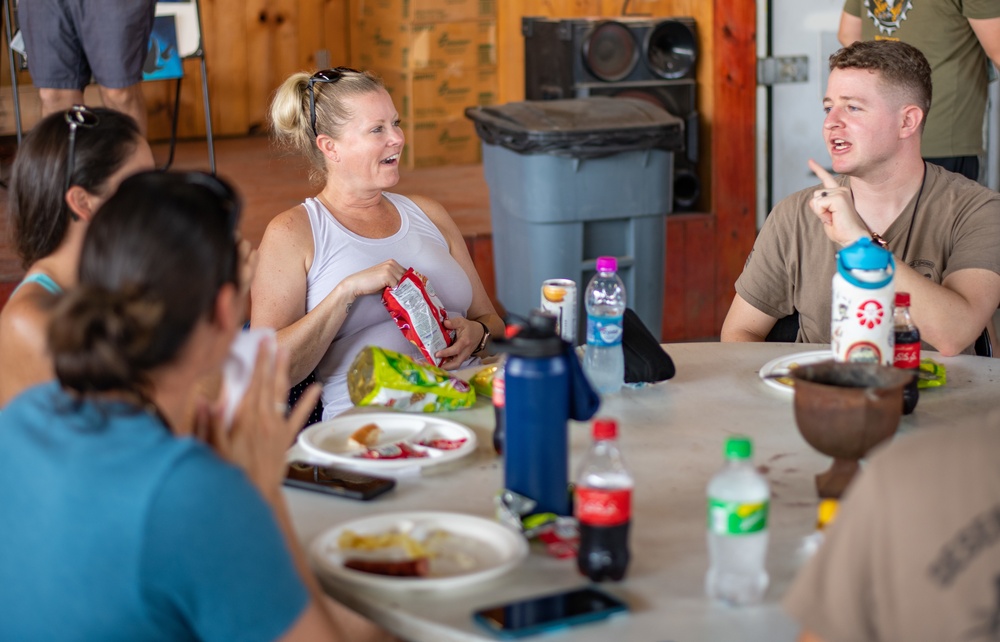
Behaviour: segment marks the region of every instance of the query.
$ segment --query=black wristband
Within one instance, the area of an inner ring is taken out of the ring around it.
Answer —
[[[484,334],[479,344],[476,348],[471,354],[474,355],[478,354],[486,348],[491,335],[491,333],[488,327],[484,322],[478,320],[474,320],[478,323],[483,327]]]

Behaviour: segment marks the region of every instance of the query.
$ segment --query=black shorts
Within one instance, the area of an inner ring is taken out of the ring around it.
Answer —
[[[155,11],[155,0],[19,0],[18,21],[23,33],[29,68],[34,86],[42,88],[81,90],[94,79],[100,85],[110,88],[122,88],[140,83]]]

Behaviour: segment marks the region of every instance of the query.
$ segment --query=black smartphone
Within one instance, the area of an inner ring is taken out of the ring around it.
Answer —
[[[284,482],[286,486],[319,492],[337,496],[360,500],[370,500],[391,490],[397,484],[394,479],[369,475],[362,473],[333,467],[297,462],[289,463]]]
[[[627,604],[615,597],[593,588],[584,588],[553,594],[540,596],[506,604],[486,608],[476,611],[473,616],[476,622],[500,638],[519,638],[558,628],[591,622],[606,618],[613,614],[628,611]]]

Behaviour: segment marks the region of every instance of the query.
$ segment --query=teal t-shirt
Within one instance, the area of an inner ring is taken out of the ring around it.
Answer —
[[[281,533],[269,508],[241,470],[219,459],[207,446],[192,438],[177,438],[153,415],[124,403],[75,401],[54,382],[29,389],[11,402],[0,416],[0,605],[0,640],[120,641],[199,640],[273,641],[289,629],[308,604],[308,594],[295,569]]]

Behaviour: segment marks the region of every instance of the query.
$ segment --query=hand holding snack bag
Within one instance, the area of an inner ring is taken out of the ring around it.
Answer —
[[[443,325],[448,316],[447,312],[427,278],[409,267],[396,286],[388,287],[383,291],[382,302],[405,337],[418,348],[428,363],[439,366],[441,362],[433,356],[454,342],[454,333]]]

